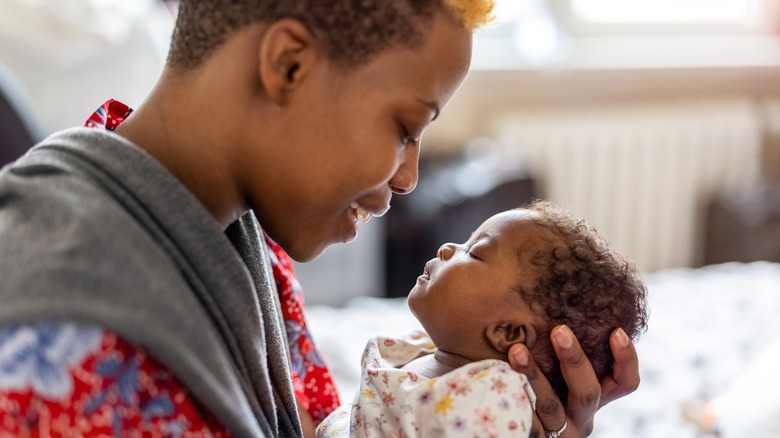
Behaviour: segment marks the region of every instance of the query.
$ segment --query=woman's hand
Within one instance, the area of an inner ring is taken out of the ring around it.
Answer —
[[[612,372],[599,382],[589,361],[583,352],[576,338],[569,328],[562,325],[553,329],[551,333],[552,344],[560,362],[563,375],[569,390],[566,409],[557,397],[546,378],[530,355],[528,350],[523,344],[516,344],[511,347],[509,353],[509,361],[514,370],[526,375],[537,397],[531,437],[557,437],[564,438],[587,437],[592,433],[594,425],[594,417],[597,410],[608,403],[633,392],[639,385],[639,368],[636,350],[623,330],[615,329],[610,336],[610,345],[614,359]]]

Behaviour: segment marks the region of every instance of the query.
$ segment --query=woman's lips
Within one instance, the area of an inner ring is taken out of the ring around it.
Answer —
[[[366,223],[370,220],[373,215],[362,207],[356,202],[352,202],[349,207],[356,211],[357,216],[361,222]]]

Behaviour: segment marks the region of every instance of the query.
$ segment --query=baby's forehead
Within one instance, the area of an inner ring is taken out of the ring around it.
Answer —
[[[540,214],[536,212],[524,209],[515,209],[506,211],[496,214],[485,221],[473,232],[472,237],[476,237],[482,234],[488,234],[494,237],[518,237],[529,236],[537,234],[545,234],[544,230],[549,230],[549,228]]]
[[[499,213],[486,220],[471,236],[471,240],[476,240],[485,237],[495,241],[499,245],[520,253],[550,249],[564,243],[564,239],[552,229],[538,212],[522,209],[515,209]]]

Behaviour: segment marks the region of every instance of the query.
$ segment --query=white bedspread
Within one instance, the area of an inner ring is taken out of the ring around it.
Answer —
[[[700,268],[667,270],[645,276],[649,292],[650,319],[648,332],[638,342],[642,382],[640,388],[632,395],[612,403],[598,413],[593,437],[651,437],[655,438],[703,436],[694,424],[684,418],[684,408],[695,406],[697,400],[721,396],[754,356],[766,345],[780,336],[780,264],[757,262],[748,264],[731,263]],[[359,298],[351,301],[343,308],[315,306],[306,309],[312,332],[333,371],[343,402],[351,400],[360,375],[360,356],[369,336],[379,333],[398,334],[420,327],[402,299]],[[774,393],[780,391],[780,383],[775,383]],[[767,382],[778,382],[775,377]]]

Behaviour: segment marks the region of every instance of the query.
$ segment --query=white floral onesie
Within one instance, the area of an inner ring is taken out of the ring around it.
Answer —
[[[437,378],[429,379],[398,368],[425,354],[430,354],[436,349],[426,333],[416,332],[403,338],[377,337],[370,340],[363,354],[361,384],[352,404],[342,406],[323,421],[317,431],[317,437],[435,437],[439,436],[466,437],[529,437],[535,397],[525,375],[513,371],[507,362],[496,360],[485,360],[468,364]]]

